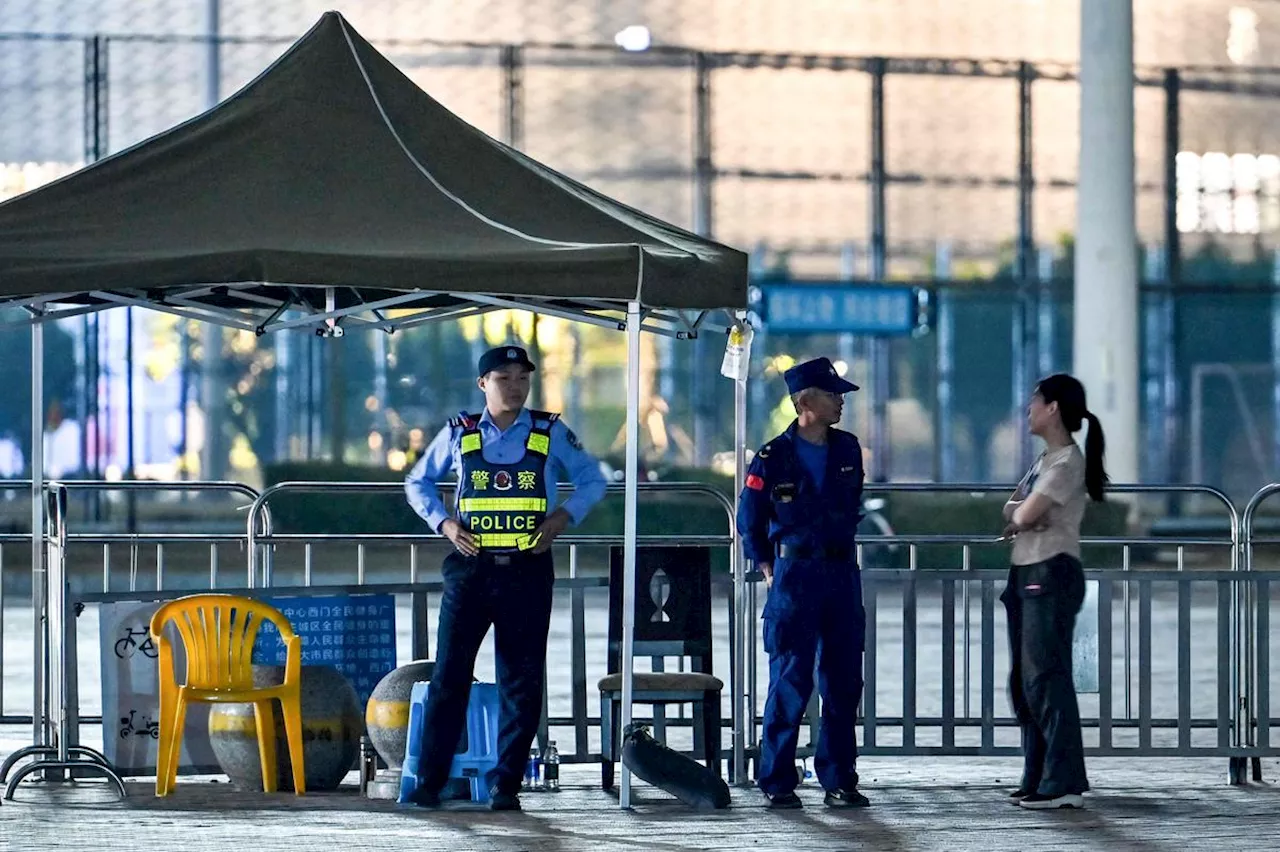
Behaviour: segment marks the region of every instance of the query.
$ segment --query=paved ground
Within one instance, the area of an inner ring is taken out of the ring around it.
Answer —
[[[459,803],[437,813],[361,799],[354,788],[303,797],[240,793],[225,784],[183,779],[172,798],[157,800],[149,783],[130,784],[130,797],[122,802],[96,781],[58,788],[25,787],[0,809],[0,850],[47,850],[79,847],[104,850],[320,850],[506,850],[695,849],[1042,850],[1075,849],[1175,850],[1273,847],[1280,832],[1280,787],[1266,783],[1234,788],[1226,785],[1224,761],[1097,759],[1089,765],[1094,788],[1084,812],[1030,813],[1008,805],[1003,797],[1015,775],[1016,759],[865,759],[860,767],[873,807],[861,812],[832,812],[822,807],[820,789],[803,787],[804,811],[779,813],[764,810],[753,790],[734,790],[734,807],[722,812],[697,812],[652,787],[638,786],[632,811],[620,812],[615,799],[589,785],[598,777],[594,767],[566,767],[563,794],[526,794],[523,814],[495,814]],[[1273,780],[1280,776],[1280,761],[1267,761],[1263,772]]]

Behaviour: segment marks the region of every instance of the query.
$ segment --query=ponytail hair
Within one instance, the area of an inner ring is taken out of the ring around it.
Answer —
[[[1087,407],[1084,386],[1074,377],[1064,373],[1047,376],[1038,383],[1036,391],[1046,403],[1056,403],[1064,427],[1070,433],[1076,433],[1086,421],[1088,428],[1085,445],[1085,484],[1087,493],[1093,501],[1102,502],[1109,479],[1104,467],[1105,437],[1099,420]]]
[[[1083,417],[1088,424],[1085,446],[1085,486],[1090,498],[1097,502],[1103,502],[1105,487],[1110,482],[1104,466],[1105,438],[1100,421],[1093,413],[1086,410]]]

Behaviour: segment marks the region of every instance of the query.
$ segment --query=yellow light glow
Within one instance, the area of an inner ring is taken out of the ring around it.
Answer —
[[[770,361],[766,372],[778,375],[780,375],[795,366],[796,362],[795,358],[786,354],[781,354],[776,356]]]
[[[240,434],[235,437],[229,457],[230,462],[233,467],[240,470],[251,470],[257,468],[258,460],[246,436]]]
[[[469,342],[473,342],[478,339],[481,332],[481,328],[482,316],[471,316],[462,318],[458,322],[459,328],[464,338]]]
[[[245,330],[240,330],[232,337],[231,347],[234,353],[241,355],[246,355],[254,351],[257,346],[257,337],[252,332]]]

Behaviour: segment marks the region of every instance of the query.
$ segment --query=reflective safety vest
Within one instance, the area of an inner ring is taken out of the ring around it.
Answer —
[[[522,459],[510,464],[496,464],[485,460],[478,416],[463,414],[450,422],[461,429],[460,449],[462,468],[459,475],[456,507],[460,522],[473,536],[478,546],[487,550],[529,550],[538,544],[532,534],[547,516],[548,493],[545,474],[550,446],[550,431],[559,414],[530,410],[533,422]]]

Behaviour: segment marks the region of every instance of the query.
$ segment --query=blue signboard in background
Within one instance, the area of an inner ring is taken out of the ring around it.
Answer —
[[[911,334],[918,329],[920,322],[917,291],[914,287],[825,283],[789,283],[761,283],[758,311],[768,332],[781,334],[828,333],[893,336]]]
[[[378,681],[396,667],[395,597],[388,594],[302,597],[278,597],[265,600],[284,614],[303,641],[302,660],[303,665],[329,665],[341,672],[356,691],[363,709]],[[265,623],[254,647],[253,662],[257,664],[285,665],[285,647],[275,626]]]

